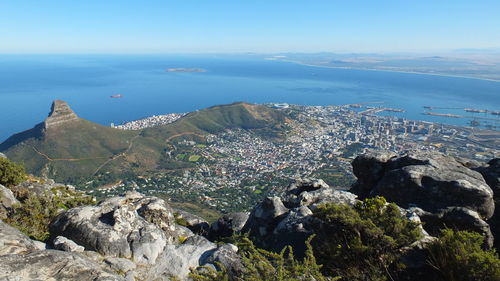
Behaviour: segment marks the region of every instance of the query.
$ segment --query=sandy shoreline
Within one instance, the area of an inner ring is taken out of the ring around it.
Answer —
[[[446,77],[460,78],[480,80],[500,83],[500,77],[498,80],[496,79],[483,78],[479,77],[448,74],[436,73],[417,72],[413,71],[406,71],[378,69],[363,68],[351,67],[343,67],[329,66],[310,64],[297,61],[278,59],[275,61],[280,61],[292,63],[307,66],[323,68],[340,69],[360,70],[369,71],[391,72],[398,73],[404,73],[413,74],[426,75]]]

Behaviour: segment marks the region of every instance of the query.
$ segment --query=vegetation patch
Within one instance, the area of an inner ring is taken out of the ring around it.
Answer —
[[[184,217],[180,214],[176,212],[175,214],[174,212],[175,223],[179,225],[187,227],[188,225],[188,223]]]
[[[241,238],[236,243],[239,249],[239,252],[242,258],[242,265],[243,269],[242,276],[238,276],[237,279],[230,279],[228,271],[221,264],[217,265],[223,270],[217,271],[209,267],[205,267],[201,270],[192,271],[190,277],[195,281],[227,281],[231,280],[252,281],[260,280],[273,281],[287,281],[310,280],[322,281],[331,280],[331,281],[338,280],[338,278],[327,278],[320,272],[321,266],[317,264],[310,242],[313,237],[312,235],[306,242],[307,249],[306,254],[303,260],[297,260],[294,256],[291,246],[286,247],[279,253],[270,252],[265,250],[256,248],[250,239],[245,237]]]
[[[199,155],[193,154],[195,155],[190,155],[190,156],[188,160],[188,161],[192,162],[196,162],[202,157]]]
[[[41,195],[37,195],[26,190],[15,190],[16,197],[20,200],[20,203],[15,205],[9,210],[7,218],[4,221],[23,232],[31,238],[36,240],[45,241],[49,236],[49,232],[48,227],[52,219],[59,215],[62,211],[79,206],[86,205],[91,205],[95,203],[95,199],[80,192],[68,189],[65,187],[55,187]]]
[[[0,157],[0,184],[7,186],[14,186],[25,180],[27,177],[24,166],[13,162],[8,159]]]
[[[388,204],[382,196],[371,199],[367,199],[357,204],[353,207],[345,204],[337,204],[329,203],[319,206],[314,212],[314,216],[320,219],[325,223],[318,225],[315,232],[318,236],[313,245],[319,262],[324,265],[324,273],[330,275],[339,275],[346,280],[367,280],[365,276],[370,276],[370,280],[391,280],[391,272],[396,272],[402,267],[399,263],[399,250],[411,244],[422,236],[419,225],[405,218],[400,212],[398,206],[392,203]]]
[[[193,214],[201,217],[205,219],[210,223],[216,221],[222,214],[215,210],[207,207],[192,203],[184,201],[180,202],[176,201],[170,201],[169,203],[172,207],[176,209],[180,209]]]
[[[429,262],[432,268],[434,268],[436,273],[436,280],[465,281],[474,280],[491,281],[500,280],[500,260],[495,250],[485,250],[481,248],[484,238],[478,233],[463,231],[456,231],[449,229],[443,230],[439,239],[432,243],[428,249],[429,253]]]

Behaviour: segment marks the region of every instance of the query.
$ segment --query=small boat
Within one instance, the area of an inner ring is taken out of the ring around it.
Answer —
[[[112,95],[109,97],[114,98],[121,98],[124,96],[120,94],[116,94],[118,95]]]

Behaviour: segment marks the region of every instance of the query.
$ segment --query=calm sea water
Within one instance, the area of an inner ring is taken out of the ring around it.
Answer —
[[[273,102],[312,105],[336,105],[352,103],[378,102],[374,106],[383,106],[404,109],[405,113],[385,113],[406,118],[461,125],[467,125],[470,120],[421,115],[426,105],[447,108],[476,108],[500,111],[500,82],[461,78],[404,73],[322,68],[241,56],[107,56],[103,55],[83,56],[51,56],[47,55],[11,56],[0,56],[0,142],[14,133],[28,129],[45,119],[49,111],[52,100],[59,99],[67,101],[80,117],[105,125],[116,124],[157,114],[177,112],[187,112],[213,105],[241,101],[260,103]],[[205,73],[167,73],[165,69],[175,67],[200,68],[207,69]],[[460,109],[440,109],[435,112],[442,112],[469,115]],[[109,98],[120,93],[124,98]],[[494,117],[482,114],[475,116]]]

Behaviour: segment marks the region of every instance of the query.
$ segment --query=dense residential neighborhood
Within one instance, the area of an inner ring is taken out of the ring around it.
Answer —
[[[381,149],[397,152],[410,150],[437,151],[464,158],[482,160],[499,157],[498,131],[488,131],[421,121],[414,121],[393,117],[381,116],[360,112],[358,105],[330,106],[269,105],[291,116],[284,138],[277,139],[260,136],[251,130],[229,129],[222,133],[209,135],[204,143],[180,139],[176,141],[171,151],[167,151],[168,157],[185,161],[190,166],[145,177],[124,180],[114,185],[108,185],[95,192],[96,195],[113,194],[132,189],[147,193],[170,198],[174,200],[196,202],[214,208],[223,213],[250,209],[261,197],[283,193],[282,187],[299,178],[316,177],[323,178],[327,183],[340,189],[346,189],[353,181],[351,162],[355,155],[369,149]],[[117,128],[126,129],[139,129],[173,122],[183,114],[168,114],[130,122]]]

